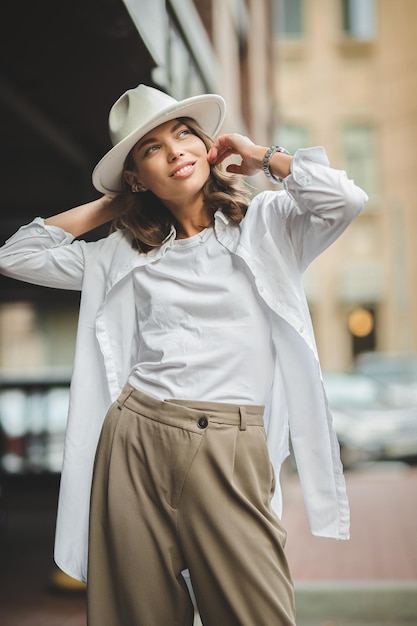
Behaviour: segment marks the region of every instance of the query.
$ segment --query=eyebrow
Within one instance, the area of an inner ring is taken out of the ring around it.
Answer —
[[[156,137],[151,137],[143,141],[138,145],[137,150],[141,150],[144,146],[158,142],[158,138]],[[184,122],[178,121],[180,120],[176,120],[176,122],[173,127],[172,126],[170,130],[171,134],[175,132],[176,130],[182,126],[185,126]]]

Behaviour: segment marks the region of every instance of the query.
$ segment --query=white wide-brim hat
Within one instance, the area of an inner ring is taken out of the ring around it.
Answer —
[[[208,135],[213,136],[217,133],[224,119],[226,106],[224,100],[221,96],[214,94],[199,95],[178,101],[161,91],[140,83],[136,88],[126,91],[116,102],[111,109],[109,116],[109,130],[112,143],[114,147],[101,159],[94,169],[92,176],[92,181],[95,188],[102,193],[117,193],[121,191],[123,165],[128,154],[135,144],[145,135],[154,128],[168,121],[181,117],[189,117],[194,119]]]

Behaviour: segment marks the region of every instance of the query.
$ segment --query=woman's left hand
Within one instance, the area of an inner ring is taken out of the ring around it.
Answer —
[[[231,155],[239,155],[242,160],[240,164],[233,163],[226,166],[226,171],[247,176],[252,176],[259,172],[262,168],[262,160],[267,148],[255,145],[248,137],[238,134],[222,135],[216,138],[207,156],[209,163],[214,164],[219,164]]]

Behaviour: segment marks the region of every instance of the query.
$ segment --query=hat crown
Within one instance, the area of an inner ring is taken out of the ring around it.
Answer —
[[[147,85],[140,84],[136,88],[126,91],[115,103],[111,109],[109,116],[109,130],[111,141],[114,146],[119,143],[140,127],[144,126],[154,118],[162,111],[168,107],[177,104],[177,100],[165,93]]]

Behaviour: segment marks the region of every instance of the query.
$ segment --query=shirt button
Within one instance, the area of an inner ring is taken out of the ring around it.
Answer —
[[[208,424],[208,421],[206,417],[200,417],[197,423],[197,424],[200,429],[204,429],[207,428]]]

